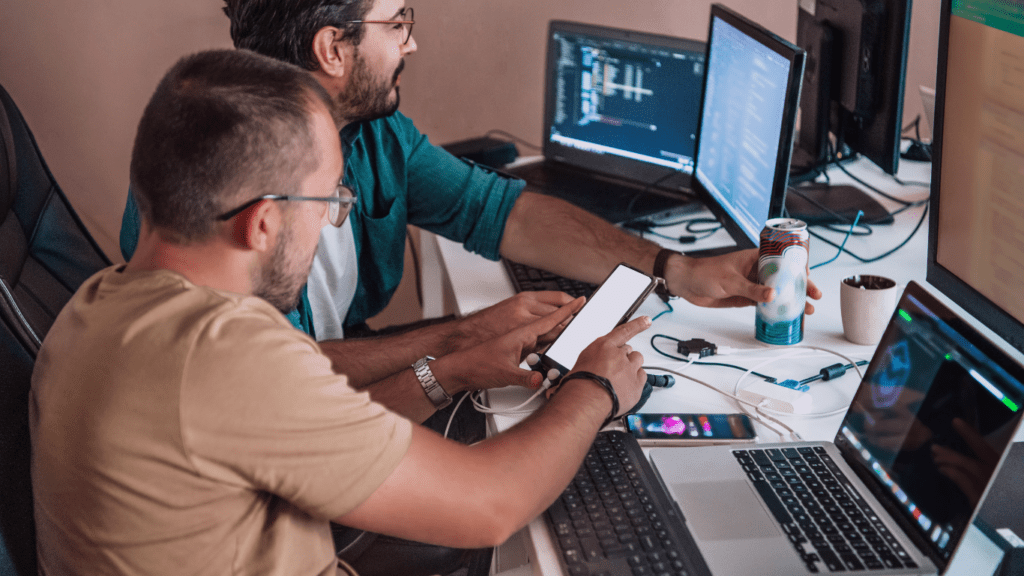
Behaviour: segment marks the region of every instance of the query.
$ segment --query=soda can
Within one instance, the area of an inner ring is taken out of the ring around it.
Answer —
[[[789,345],[801,342],[803,338],[803,328],[807,283],[807,270],[809,254],[809,235],[806,224],[802,221],[790,218],[776,218],[768,220],[760,235],[760,240],[757,270],[759,283],[774,288],[776,296],[772,302],[757,304],[755,324],[756,339],[769,344]]]

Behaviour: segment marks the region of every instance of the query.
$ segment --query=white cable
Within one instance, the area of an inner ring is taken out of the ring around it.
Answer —
[[[856,361],[841,353],[831,350],[815,346],[805,345],[793,346],[787,348],[787,353],[780,356],[776,356],[758,364],[745,372],[736,382],[733,389],[733,393],[738,395],[741,383],[753,373],[764,366],[786,358],[792,357],[791,351],[800,350],[810,350],[832,354],[844,360],[855,369],[858,375],[863,379],[863,373],[858,365]],[[829,412],[824,412],[798,415],[805,418],[822,418],[844,413],[848,410],[848,405]],[[770,412],[779,415],[787,415],[788,413],[783,412],[764,407],[759,407],[758,411]]]
[[[659,370],[671,372],[674,374],[682,376],[681,372],[684,371],[693,365],[695,361],[699,359],[699,354],[695,353],[688,354],[688,359],[683,366],[680,367],[678,372],[669,370],[661,367],[655,366],[641,366],[645,371],[650,370]]]
[[[447,438],[456,413],[462,404],[472,393],[466,393],[456,404],[449,419],[443,434],[443,438]]]
[[[724,391],[708,383],[694,377],[669,368],[657,366],[645,367],[645,369],[664,371],[681,377],[704,386],[722,395],[730,398],[741,405],[747,405],[756,409],[758,406],[750,402],[737,396]],[[743,412],[748,414],[774,433],[784,439],[784,434],[778,431],[778,429],[764,421],[762,418],[755,414],[750,414],[745,411]],[[761,414],[761,415],[789,431],[798,438],[799,436],[790,427],[767,414]]]
[[[471,401],[475,409],[479,412],[487,414],[506,415],[514,415],[531,414],[534,410],[533,408],[529,409],[524,408],[532,402],[551,385],[550,381],[544,380],[540,388],[525,401],[518,405],[507,409],[492,409],[480,400],[483,390],[479,390],[472,393]]]

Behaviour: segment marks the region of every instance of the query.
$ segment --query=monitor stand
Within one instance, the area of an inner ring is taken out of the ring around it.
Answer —
[[[864,211],[860,223],[887,225],[895,222],[890,213],[874,199],[856,187],[848,185],[832,185],[821,183],[810,183],[788,188],[785,204],[789,216],[803,221],[809,225],[852,224],[859,210]]]

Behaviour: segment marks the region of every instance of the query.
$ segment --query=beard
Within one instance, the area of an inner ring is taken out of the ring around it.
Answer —
[[[297,308],[300,301],[301,288],[307,283],[313,260],[313,253],[303,262],[292,254],[293,238],[289,228],[285,228],[280,234],[278,241],[268,260],[261,268],[254,282],[253,294],[264,299],[282,313],[286,315]]]
[[[372,120],[392,115],[398,108],[400,100],[399,88],[396,84],[405,64],[402,59],[390,79],[384,80],[374,77],[365,61],[357,51],[354,56],[354,65],[351,77],[344,91],[335,100],[335,119],[340,125],[349,123]],[[392,89],[395,94],[391,97]]]

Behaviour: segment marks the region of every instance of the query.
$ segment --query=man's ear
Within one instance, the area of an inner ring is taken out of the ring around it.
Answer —
[[[237,222],[239,239],[244,248],[258,252],[268,252],[274,248],[282,225],[282,214],[280,208],[274,201],[265,200],[245,211],[236,218]]]
[[[323,27],[315,34],[312,45],[312,49],[319,66],[319,72],[335,80],[340,80],[345,76],[350,58],[351,45],[340,40],[342,31],[332,26]]]

